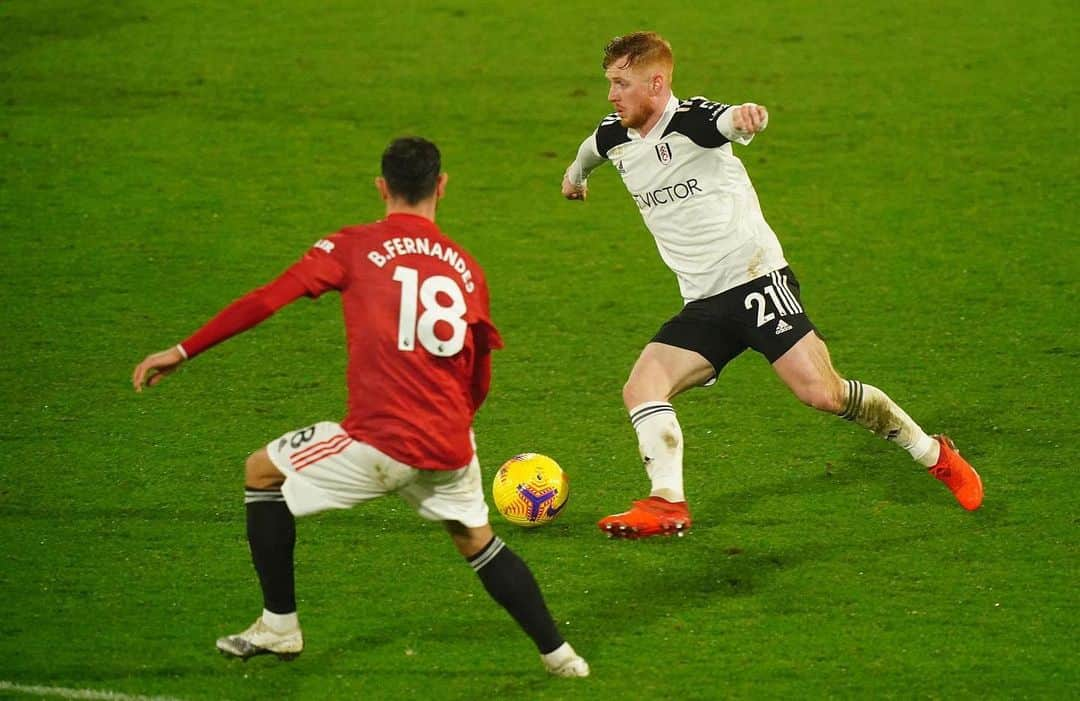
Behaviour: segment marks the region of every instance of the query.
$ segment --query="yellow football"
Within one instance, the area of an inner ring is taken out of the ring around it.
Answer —
[[[525,527],[535,527],[551,522],[562,512],[569,495],[569,479],[558,463],[548,456],[534,453],[525,453],[513,457],[501,466],[495,475],[492,488],[493,500],[498,511],[511,523]]]

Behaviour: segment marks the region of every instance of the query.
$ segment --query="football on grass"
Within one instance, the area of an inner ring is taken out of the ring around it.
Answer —
[[[560,514],[566,503],[569,495],[568,478],[557,462],[547,456],[535,453],[525,453],[513,457],[503,464],[495,474],[492,490],[494,502],[499,512],[511,523],[525,527],[535,527],[549,523]]]

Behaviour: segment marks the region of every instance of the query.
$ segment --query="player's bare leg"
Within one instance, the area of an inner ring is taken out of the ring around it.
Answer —
[[[218,639],[216,645],[223,654],[244,659],[261,654],[274,654],[285,660],[296,658],[304,647],[296,610],[293,570],[293,552],[295,541],[295,522],[280,490],[285,477],[273,464],[264,448],[248,457],[245,473],[245,505],[247,513],[247,533],[253,561],[263,593],[264,607],[262,615],[247,629],[237,634]]]
[[[533,575],[527,564],[496,536],[490,526],[468,527],[457,521],[444,521],[444,525],[458,550],[471,565],[491,597],[507,611],[536,644],[545,667],[550,674],[566,677],[584,677],[589,675],[589,666],[562,637],[548,609]]]
[[[856,380],[844,379],[833,368],[826,345],[815,333],[809,333],[772,364],[775,371],[799,399],[809,406],[856,422],[881,437],[902,447],[933,476],[947,485],[964,509],[975,510],[982,504],[983,490],[978,473],[961,457],[947,436],[928,436],[891,398],[879,389]]]
[[[699,353],[668,345],[654,342],[647,345],[637,360],[623,391],[623,399],[638,438],[639,451],[651,483],[650,497],[635,501],[628,511],[601,519],[598,526],[611,537],[641,538],[656,535],[683,534],[691,527],[691,519],[683,488],[683,435],[670,399],[687,389],[706,383],[714,374],[712,365]]]

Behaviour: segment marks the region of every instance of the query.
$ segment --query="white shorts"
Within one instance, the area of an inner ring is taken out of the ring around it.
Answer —
[[[436,521],[457,521],[468,527],[480,527],[488,524],[488,507],[485,501],[479,464],[475,455],[468,466],[455,470],[429,470],[417,469],[395,460],[370,445],[354,440],[335,422],[324,421],[309,427],[288,433],[266,445],[271,462],[287,477],[281,489],[290,510],[296,517],[333,509],[344,509],[396,492],[425,519]]]

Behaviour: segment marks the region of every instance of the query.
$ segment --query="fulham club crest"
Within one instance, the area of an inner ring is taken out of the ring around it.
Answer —
[[[666,143],[660,143],[655,146],[655,150],[660,163],[666,165],[672,161],[672,152],[670,146]]]

